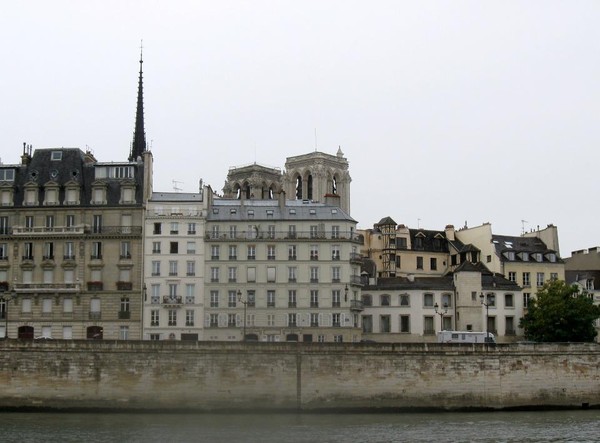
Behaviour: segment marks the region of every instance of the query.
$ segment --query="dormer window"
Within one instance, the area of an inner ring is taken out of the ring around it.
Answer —
[[[235,208],[231,208],[230,210],[230,214],[235,214],[237,213],[237,209]]]
[[[316,215],[316,209],[310,209],[309,212],[310,215]]]
[[[12,169],[0,169],[0,181],[14,181],[14,170]]]
[[[51,154],[51,161],[61,161],[62,159],[62,151],[52,151]]]
[[[543,257],[541,253],[535,253],[534,255],[534,259],[538,262],[542,262],[543,261]]]
[[[556,261],[556,254],[552,253],[548,254],[547,253],[547,257],[550,262],[555,263]]]
[[[58,188],[57,188],[51,187],[53,188],[46,188],[45,191],[45,196],[44,205],[48,206],[57,205],[58,203]]]
[[[515,259],[515,252],[513,251],[507,251],[509,252],[505,252],[505,257],[510,261],[514,261]]]
[[[38,186],[36,185],[25,185],[25,194],[24,203],[23,201],[24,206],[36,206],[39,204],[38,199]]]
[[[296,209],[290,209],[289,212],[290,215],[296,215]]]
[[[131,204],[135,203],[135,187],[132,185],[122,185],[121,188],[121,193],[120,204]]]
[[[521,252],[521,257],[522,261],[529,261],[529,253],[525,252],[523,252],[522,254]]]
[[[106,186],[102,183],[103,184],[98,184],[93,186],[92,191],[92,199],[91,204],[94,205],[102,205],[107,203],[106,196]]]
[[[77,205],[80,203],[79,196],[79,186],[77,185],[67,185],[66,189],[65,190],[65,199],[64,204],[67,205]]]
[[[13,189],[11,188],[7,188],[5,189],[1,189],[0,192],[0,204],[3,206],[13,206]]]

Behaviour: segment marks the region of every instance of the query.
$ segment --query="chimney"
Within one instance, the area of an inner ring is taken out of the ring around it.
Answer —
[[[280,210],[284,211],[286,199],[286,195],[284,190],[282,190],[279,192],[278,201]]]
[[[27,145],[24,141],[23,146],[23,153],[21,157],[21,162],[23,165],[27,165],[30,163],[32,156],[32,145]]]
[[[339,195],[330,193],[325,195],[325,204],[329,205],[330,206],[341,207],[340,203],[341,199]]]
[[[450,225],[446,225],[445,230],[445,235],[448,241],[454,241],[455,239],[455,229],[453,225],[449,224]]]

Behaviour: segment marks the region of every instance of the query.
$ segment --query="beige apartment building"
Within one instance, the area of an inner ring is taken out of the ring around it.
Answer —
[[[3,321],[0,327],[0,336],[27,339],[37,338],[78,339],[140,339],[141,331],[143,209],[152,187],[152,155],[146,148],[143,116],[141,59],[140,62],[136,124],[128,160],[116,162],[99,162],[91,152],[73,148],[34,149],[24,143],[20,164],[0,164],[0,314]]]

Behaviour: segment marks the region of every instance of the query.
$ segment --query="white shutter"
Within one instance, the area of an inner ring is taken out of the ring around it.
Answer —
[[[252,267],[248,267],[250,268],[247,268],[247,282],[256,282],[256,268]]]

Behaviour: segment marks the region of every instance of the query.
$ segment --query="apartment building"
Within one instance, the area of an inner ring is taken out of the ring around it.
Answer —
[[[209,197],[206,219],[205,248],[205,340],[221,340],[350,342],[360,340],[361,281],[359,248],[362,240],[355,230],[356,222],[338,206],[305,200],[286,200],[283,192],[275,199],[244,199],[225,199]]]
[[[144,287],[143,339],[158,340],[191,340],[196,341],[204,339],[204,293],[205,249],[204,240],[206,209],[204,194],[202,187],[198,193],[163,192],[154,192],[147,204],[145,222],[144,253]]]

